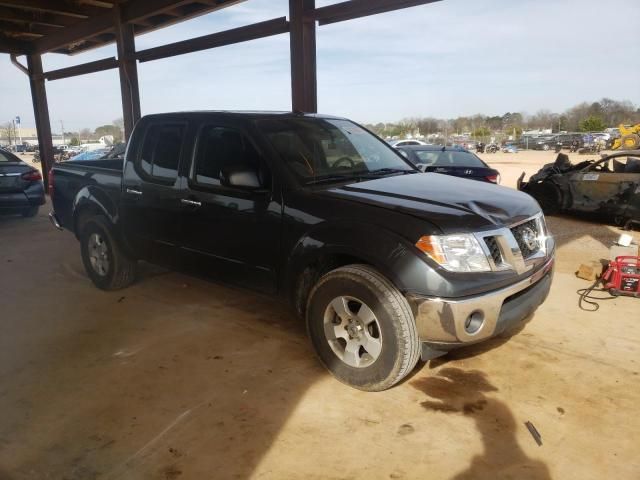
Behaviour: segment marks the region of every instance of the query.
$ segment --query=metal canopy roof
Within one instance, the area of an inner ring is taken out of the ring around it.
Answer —
[[[141,34],[239,3],[246,0],[109,0],[0,0],[0,52],[20,54],[53,52],[68,54],[74,54],[116,42],[115,19],[132,24],[135,35]]]
[[[276,35],[288,33],[290,38],[291,96],[292,111],[317,113],[316,25],[324,25],[435,2],[441,0],[346,0],[317,8],[314,0],[289,0],[289,15],[235,28],[143,50],[136,50],[134,36],[239,3],[246,0],[0,0],[0,53],[9,53],[13,64],[27,75],[29,79],[40,148],[42,169],[46,189],[49,168],[53,165],[53,149],[45,82],[112,69],[118,69],[122,102],[125,137],[129,136],[141,113],[137,64],[144,62],[205,50]],[[117,56],[44,72],[42,64],[42,54],[49,52],[74,54],[105,45],[116,42]],[[17,55],[26,55],[27,67],[18,61]]]

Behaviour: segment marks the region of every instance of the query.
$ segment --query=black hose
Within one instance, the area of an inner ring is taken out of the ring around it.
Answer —
[[[616,298],[615,296],[611,296],[607,290],[603,288],[594,288],[600,283],[601,279],[597,279],[590,287],[577,290],[579,297],[579,309],[586,311],[594,312],[599,310],[600,306],[597,302],[591,300],[611,300]],[[609,295],[606,297],[597,297],[590,294],[595,291],[596,292],[605,292]],[[584,308],[583,303],[587,304],[592,306],[589,308]]]

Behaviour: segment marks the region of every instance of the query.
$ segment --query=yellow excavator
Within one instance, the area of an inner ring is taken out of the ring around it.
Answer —
[[[640,123],[631,126],[619,125],[620,137],[615,139],[613,144],[611,148],[613,150],[617,149],[628,150],[640,149]]]

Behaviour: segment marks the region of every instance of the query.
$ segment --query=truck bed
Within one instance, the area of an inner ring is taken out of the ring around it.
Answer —
[[[73,214],[76,204],[82,201],[82,197],[92,197],[99,201],[102,196],[105,201],[107,196],[114,204],[118,204],[122,181],[123,159],[105,159],[107,160],[75,161],[58,163],[52,168],[55,179],[55,195],[53,199],[54,208],[59,221],[62,226],[73,231],[74,227],[74,221]]]

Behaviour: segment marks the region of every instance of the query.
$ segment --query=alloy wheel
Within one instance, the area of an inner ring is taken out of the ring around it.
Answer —
[[[375,314],[370,307],[360,300],[350,296],[341,296],[333,299],[326,308],[324,316],[324,333],[329,346],[338,358],[348,365],[355,368],[364,368],[373,364],[378,358],[382,350],[382,336],[380,326]]]
[[[94,271],[101,276],[106,276],[109,269],[109,260],[107,243],[101,235],[97,233],[92,233],[89,238],[88,243],[89,260]]]

